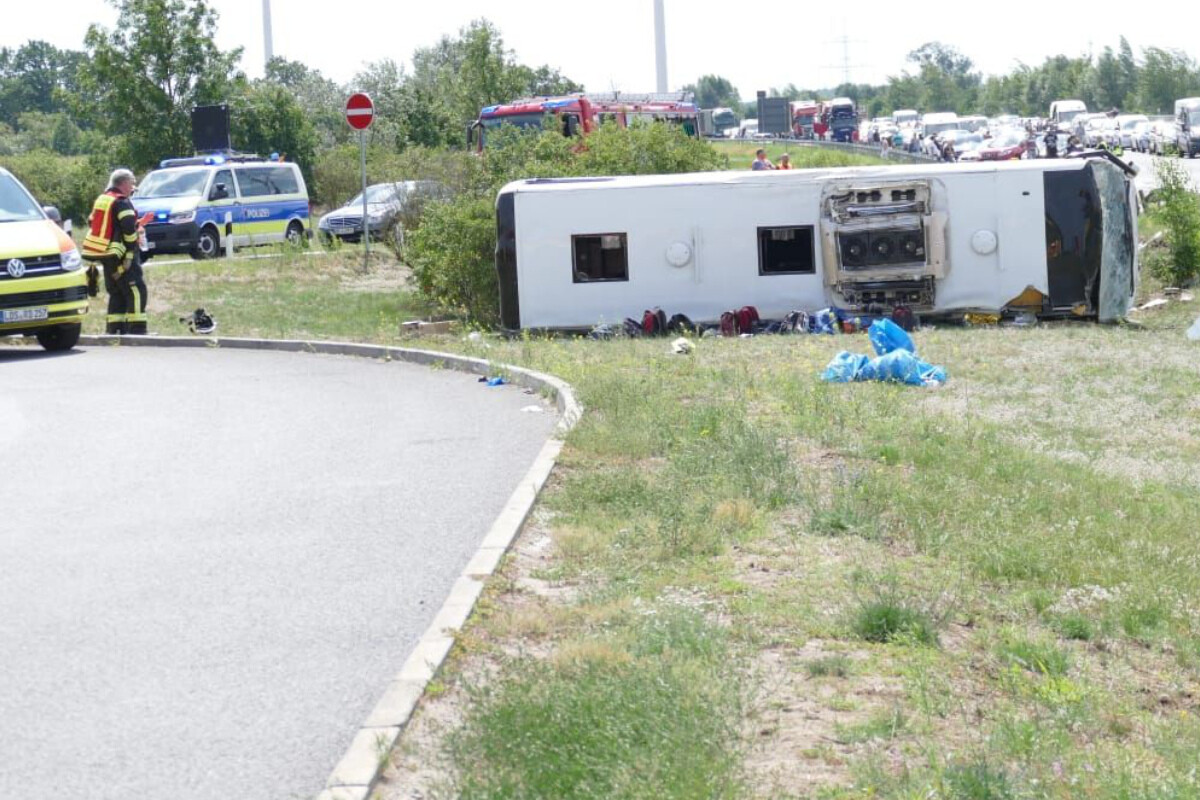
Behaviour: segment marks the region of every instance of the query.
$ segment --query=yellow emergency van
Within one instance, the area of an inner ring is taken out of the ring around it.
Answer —
[[[72,239],[54,222],[26,189],[11,173],[0,166],[0,337],[19,335],[35,336],[42,347],[50,351],[71,349],[77,342],[81,333],[82,319],[88,310],[87,282],[81,254]]]

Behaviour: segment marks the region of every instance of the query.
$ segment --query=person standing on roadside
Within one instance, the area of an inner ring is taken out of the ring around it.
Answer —
[[[105,332],[118,335],[147,333],[146,292],[138,246],[139,232],[151,215],[139,220],[129,198],[136,187],[134,174],[129,169],[117,169],[111,175],[108,188],[94,203],[82,249],[83,258],[102,267],[105,286],[109,298]]]
[[[1057,129],[1052,128],[1044,135],[1043,142],[1047,158],[1053,159],[1058,158],[1058,134]]]
[[[775,168],[779,170],[792,170],[793,167],[790,161],[790,154],[785,153],[780,156],[779,164]]]
[[[752,171],[768,170],[772,170],[776,169],[775,165],[767,159],[765,149],[760,148],[756,152],[755,159],[751,167]]]

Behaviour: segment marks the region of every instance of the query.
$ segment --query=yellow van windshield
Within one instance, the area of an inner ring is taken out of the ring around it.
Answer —
[[[12,177],[0,173],[0,223],[38,220],[44,218],[41,210],[32,199]]]

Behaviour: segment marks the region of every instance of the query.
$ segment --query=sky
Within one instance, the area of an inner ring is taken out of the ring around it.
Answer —
[[[1084,7],[1069,3],[952,3],[936,13],[930,3],[857,1],[853,4],[757,0],[745,6],[735,2],[666,0],[668,81],[673,91],[707,73],[730,78],[744,99],[753,99],[756,90],[793,84],[803,88],[832,87],[849,75],[854,82],[879,83],[909,67],[904,56],[927,41],[944,41],[971,58],[985,74],[1004,74],[1020,63],[1037,64],[1050,54],[1082,55],[1116,45],[1123,33],[1137,52],[1146,45],[1181,49],[1198,58],[1200,49],[1193,24],[1164,25],[1157,14],[1138,15],[1107,0]],[[340,83],[349,83],[366,62],[388,59],[408,64],[415,49],[430,45],[479,17],[492,21],[520,62],[534,66],[549,64],[591,90],[653,91],[655,87],[653,0],[610,0],[578,2],[531,0],[272,0],[275,55],[303,62]],[[61,48],[80,49],[88,24],[114,25],[117,14],[105,0],[53,0],[53,16],[39,4],[4,0],[0,46],[15,47],[30,39],[43,39]],[[224,49],[244,47],[243,70],[252,77],[261,75],[264,55],[261,0],[208,0],[219,14],[218,44]]]

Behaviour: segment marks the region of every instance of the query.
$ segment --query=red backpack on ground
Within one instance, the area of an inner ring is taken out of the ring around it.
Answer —
[[[739,309],[736,314],[736,327],[738,333],[754,333],[754,327],[759,323],[759,316],[757,310],[754,306],[747,305]]]
[[[667,329],[667,318],[665,313],[660,307],[656,307],[652,310],[648,310],[644,311],[642,323],[643,333],[648,336],[659,335],[664,334]]]

